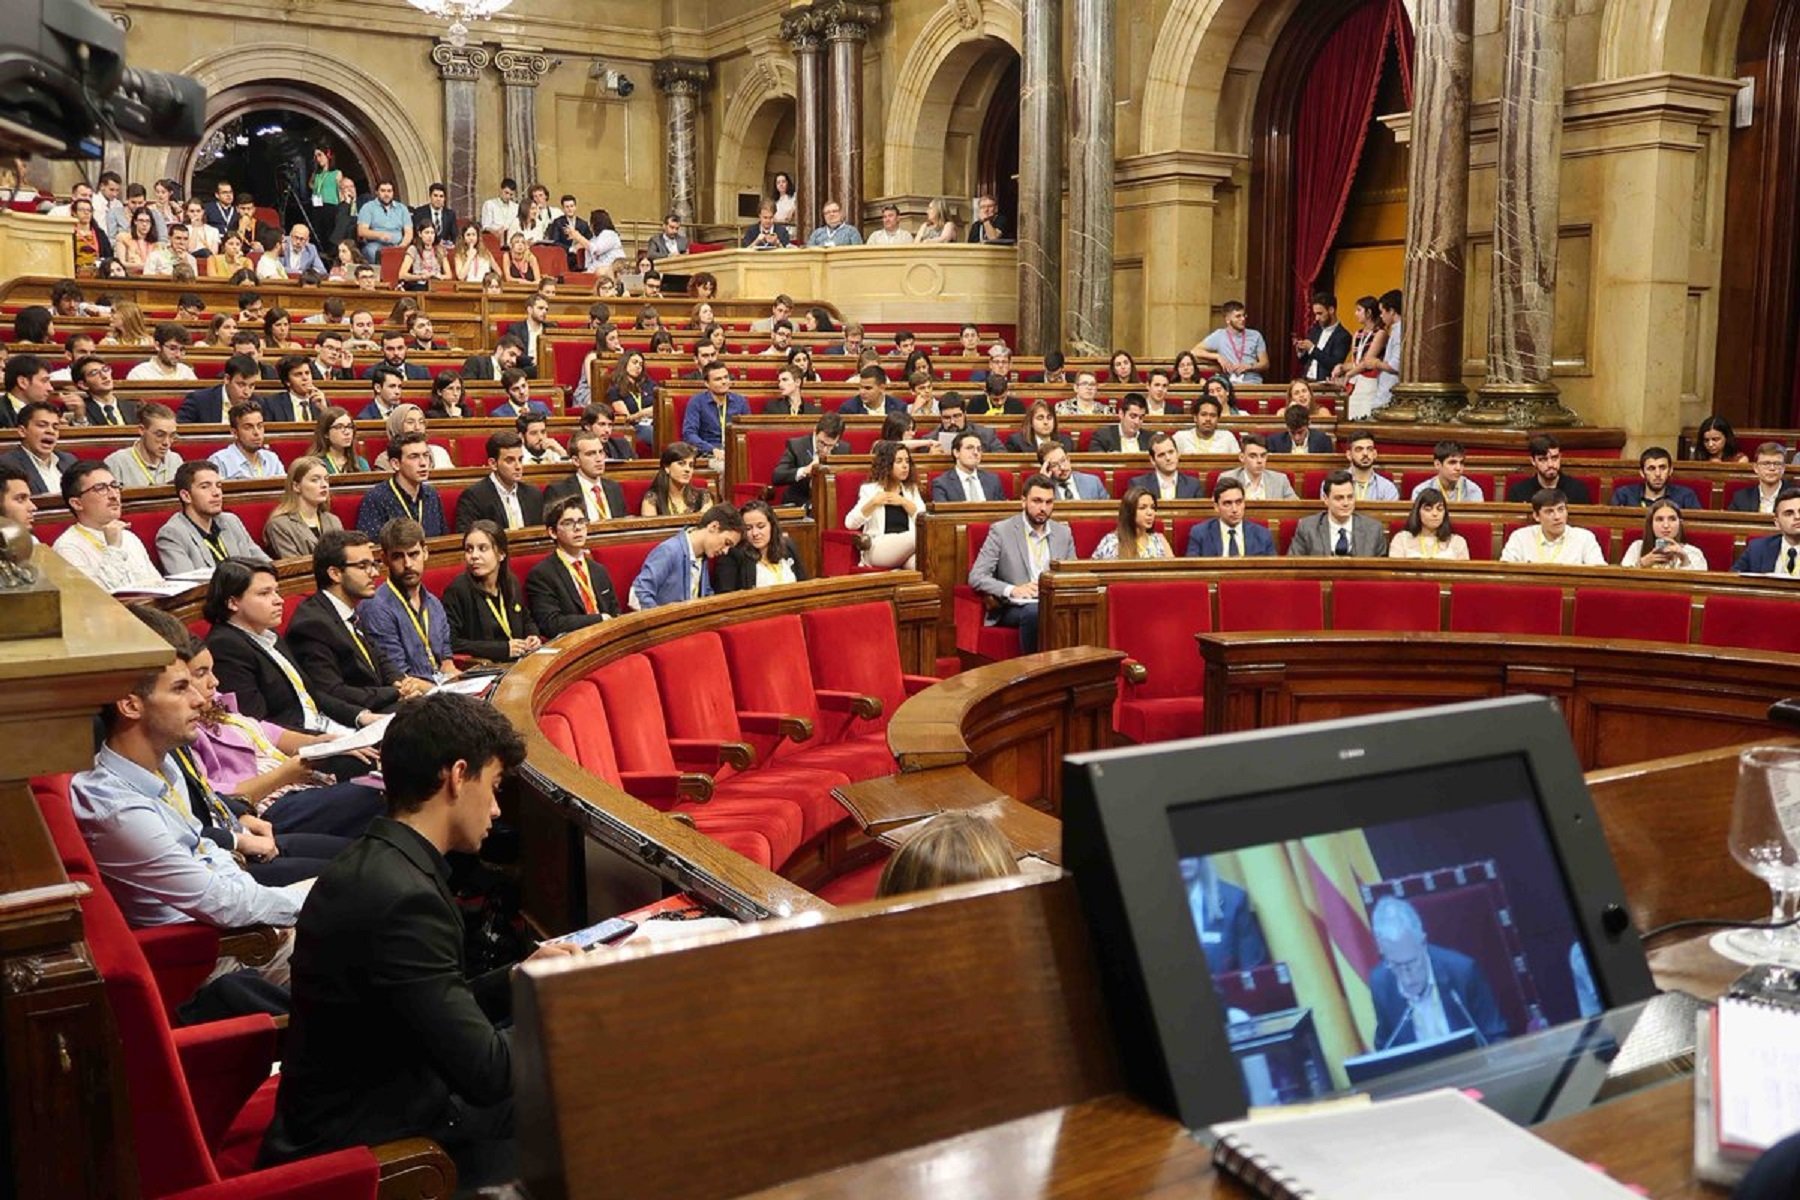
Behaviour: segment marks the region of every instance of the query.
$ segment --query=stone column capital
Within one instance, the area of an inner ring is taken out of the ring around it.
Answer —
[[[544,75],[561,64],[562,60],[536,50],[517,48],[502,48],[493,55],[493,64],[501,73],[507,86],[536,87]]]
[[[845,41],[858,42],[866,41],[874,26],[880,22],[881,5],[863,0],[827,0],[815,6],[814,11],[828,41],[837,42]]]
[[[653,67],[653,79],[659,89],[673,95],[698,95],[710,78],[710,68],[707,63],[696,60],[677,58],[658,60]]]
[[[824,27],[813,8],[799,8],[788,11],[781,19],[780,37],[788,43],[796,53],[816,52],[820,47]]]
[[[441,79],[448,80],[474,81],[478,79],[480,72],[490,65],[493,56],[485,47],[477,45],[458,46],[446,41],[439,41],[433,45],[430,56],[433,63],[437,65]]]

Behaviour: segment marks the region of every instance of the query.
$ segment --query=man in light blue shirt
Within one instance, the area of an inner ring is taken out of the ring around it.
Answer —
[[[1374,470],[1377,457],[1377,448],[1374,434],[1360,430],[1352,436],[1347,454],[1356,501],[1399,501],[1398,488],[1392,480]],[[1322,484],[1320,494],[1323,499],[1326,486]]]
[[[396,202],[394,185],[387,180],[377,184],[376,198],[366,202],[359,211],[357,217],[357,237],[362,244],[362,252],[367,262],[378,265],[382,249],[389,247],[402,247],[410,243],[412,235],[412,212],[403,204]]]
[[[454,679],[460,672],[453,662],[447,613],[441,601],[423,586],[423,573],[427,558],[426,535],[422,524],[408,517],[387,522],[378,533],[388,577],[372,596],[358,604],[356,622],[363,634],[378,647],[385,662],[408,677],[436,681]]]
[[[258,478],[265,479],[282,479],[284,472],[281,462],[274,452],[265,448],[264,418],[260,405],[252,400],[231,406],[227,416],[233,430],[233,441],[208,457],[225,480]]]
[[[1270,363],[1266,342],[1261,332],[1247,327],[1247,308],[1241,301],[1231,300],[1222,305],[1225,325],[1209,335],[1192,350],[1199,361],[1227,375],[1234,384],[1261,383]]]
[[[278,888],[261,885],[228,853],[203,836],[189,806],[175,755],[198,737],[204,700],[184,654],[157,672],[142,676],[129,694],[103,708],[101,716],[108,736],[91,769],[74,776],[71,787],[72,810],[94,860],[128,923],[139,928],[193,921],[227,929],[257,924],[292,927],[311,880]],[[281,949],[263,974],[284,983],[291,938],[284,936]],[[236,967],[232,960],[221,960],[221,970]]]
[[[742,515],[731,504],[716,504],[705,510],[694,527],[673,536],[654,548],[646,558],[630,589],[628,604],[633,611],[640,611],[713,595],[709,566],[711,560],[735,547],[743,537]]]
[[[808,247],[850,246],[863,244],[863,239],[856,228],[845,223],[843,210],[837,201],[827,201],[822,210],[824,224],[814,229],[808,240]]]

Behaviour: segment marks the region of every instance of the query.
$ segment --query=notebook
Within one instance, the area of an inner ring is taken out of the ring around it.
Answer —
[[[1800,1129],[1800,1011],[1763,1001],[1729,997],[1721,1000],[1713,1014],[1700,1014],[1696,1081],[1695,1166],[1698,1177],[1721,1185],[1735,1183],[1762,1152]]]
[[[1560,1200],[1629,1200],[1638,1194],[1458,1091],[1445,1089],[1356,1108],[1328,1111],[1315,1115],[1234,1122],[1215,1126],[1214,1165],[1272,1200],[1401,1200],[1454,1196],[1459,1200],[1516,1200],[1523,1196],[1553,1196]]]

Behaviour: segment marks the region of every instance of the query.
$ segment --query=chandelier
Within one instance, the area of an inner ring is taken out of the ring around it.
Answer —
[[[469,32],[466,21],[489,19],[509,7],[514,0],[407,0],[412,6],[430,15],[452,20],[445,37],[451,44],[460,48],[467,43]]]

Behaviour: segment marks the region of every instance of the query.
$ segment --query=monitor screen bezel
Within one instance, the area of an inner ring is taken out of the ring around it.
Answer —
[[[1550,699],[1527,695],[1073,755],[1065,757],[1063,782],[1064,864],[1075,876],[1099,960],[1127,1077],[1134,1088],[1193,1129],[1243,1116],[1247,1101],[1214,988],[1190,982],[1210,979],[1182,888],[1170,811],[1328,783],[1508,756],[1521,758],[1534,785],[1537,806],[1603,1003],[1611,1007],[1643,1001],[1656,992],[1641,942],[1626,916],[1624,891],[1577,761],[1566,722]],[[1357,813],[1321,809],[1318,833],[1373,825]]]

